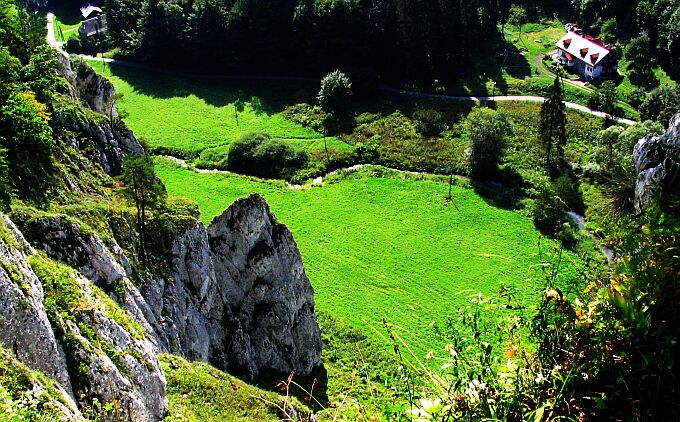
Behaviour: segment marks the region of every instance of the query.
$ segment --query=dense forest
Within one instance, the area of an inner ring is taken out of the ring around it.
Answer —
[[[430,82],[434,79],[451,80],[465,76],[469,66],[483,55],[497,55],[491,47],[501,40],[500,27],[509,21],[520,23],[528,17],[533,21],[559,13],[562,18],[578,22],[596,37],[603,31],[622,43],[645,34],[650,38],[645,57],[657,58],[671,74],[677,75],[680,69],[677,57],[680,49],[680,13],[674,0],[645,1],[575,0],[570,3],[551,1],[525,1],[523,14],[511,13],[511,0],[433,0],[415,1],[393,0],[191,0],[187,1],[161,0],[105,0],[113,45],[127,53],[159,63],[202,68],[201,63],[211,63],[226,71],[255,72],[264,74],[293,73],[320,75],[337,68],[370,81],[376,77],[403,82]]]

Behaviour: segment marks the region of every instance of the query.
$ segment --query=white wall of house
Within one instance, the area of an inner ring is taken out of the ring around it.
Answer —
[[[602,75],[603,69],[601,63],[594,67],[581,60],[575,58],[572,60],[568,60],[567,56],[565,51],[559,48],[558,49],[557,57],[561,58],[561,62],[569,67],[574,67],[578,73],[584,76],[587,80],[591,80],[598,79]]]

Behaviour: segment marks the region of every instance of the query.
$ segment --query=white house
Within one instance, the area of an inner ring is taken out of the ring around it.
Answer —
[[[91,17],[95,17],[103,13],[101,8],[97,7],[97,6],[90,3],[85,3],[80,9],[81,14],[83,17],[83,19],[87,19]]]
[[[82,38],[90,37],[106,31],[107,27],[106,16],[102,13],[102,9],[90,3],[86,3],[80,9],[81,14],[84,18],[78,30]]]
[[[574,32],[568,31],[557,43],[557,56],[560,62],[565,66],[575,70],[587,80],[594,80],[603,76],[616,75],[616,71],[618,63],[618,59],[615,54],[611,52],[610,48],[598,40],[588,36],[581,36]]]

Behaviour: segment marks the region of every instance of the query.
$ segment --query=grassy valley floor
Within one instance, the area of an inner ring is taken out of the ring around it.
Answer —
[[[449,316],[470,306],[479,293],[490,299],[497,299],[500,284],[514,287],[525,304],[537,304],[536,292],[543,287],[543,276],[540,270],[537,245],[539,236],[530,219],[517,212],[491,206],[471,188],[454,187],[455,206],[443,200],[449,186],[443,178],[427,178],[423,180],[372,168],[317,187],[300,190],[287,189],[281,182],[268,182],[240,176],[220,173],[199,173],[179,167],[169,160],[156,159],[157,171],[171,195],[190,197],[198,202],[205,224],[223,211],[233,200],[253,192],[259,192],[269,202],[276,217],[290,228],[300,249],[307,273],[313,285],[318,309],[335,315],[389,347],[382,328],[383,318],[394,324],[398,331],[421,357],[429,350],[441,350],[447,340],[433,325],[443,329]],[[580,263],[574,255],[565,252],[565,267],[561,277],[573,276]],[[512,312],[497,306],[491,318],[501,317]],[[552,243],[548,242],[543,247],[546,251]]]

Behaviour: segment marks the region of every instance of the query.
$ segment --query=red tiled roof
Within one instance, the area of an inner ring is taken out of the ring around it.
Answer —
[[[570,60],[577,58],[578,60],[585,61],[588,65],[596,66],[610,55],[610,50],[603,46],[598,44],[597,40],[590,40],[571,31],[569,31],[555,44],[559,49],[563,50],[566,56]]]

